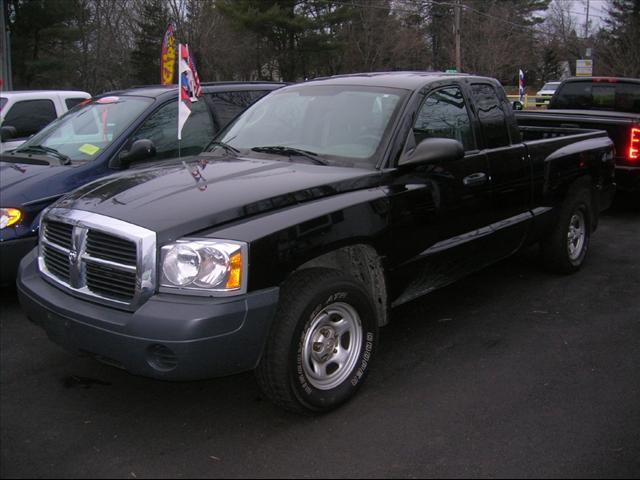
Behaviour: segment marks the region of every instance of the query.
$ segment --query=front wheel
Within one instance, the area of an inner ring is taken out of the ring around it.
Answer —
[[[369,294],[360,283],[338,271],[323,269],[311,269],[296,273],[283,285],[279,308],[267,341],[265,351],[257,369],[257,379],[264,393],[275,403],[289,410],[299,412],[323,412],[335,408],[353,396],[367,374],[374,352],[378,334],[377,318]]]
[[[589,246],[592,229],[592,222],[591,197],[588,190],[582,189],[569,195],[561,207],[556,224],[550,234],[541,244],[543,260],[546,268],[552,271],[565,274],[577,271],[583,265]]]

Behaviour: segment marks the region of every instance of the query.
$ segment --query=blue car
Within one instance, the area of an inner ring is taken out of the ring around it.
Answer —
[[[17,149],[0,157],[0,285],[14,284],[18,265],[22,257],[36,245],[39,216],[43,209],[68,192],[98,178],[155,162],[198,154],[207,146],[214,136],[241,112],[261,97],[285,84],[270,82],[223,82],[202,84],[203,97],[191,105],[191,114],[183,128],[181,142],[177,140],[178,91],[176,86],[163,87],[157,86],[136,88],[105,94],[79,105],[35,135]]]

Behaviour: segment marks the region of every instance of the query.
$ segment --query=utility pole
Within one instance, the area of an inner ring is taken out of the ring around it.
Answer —
[[[586,12],[585,31],[585,39],[589,38],[588,37],[589,21],[589,12],[590,0],[586,0]]]
[[[457,0],[455,8],[455,24],[454,28],[455,40],[455,51],[456,69],[459,74],[462,71],[461,58],[461,35],[460,30],[461,8],[461,0]]]
[[[10,38],[8,26],[8,4],[7,0],[0,0],[0,55],[1,59],[0,72],[0,78],[1,82],[0,86],[0,90],[4,91],[12,89],[11,58]]]

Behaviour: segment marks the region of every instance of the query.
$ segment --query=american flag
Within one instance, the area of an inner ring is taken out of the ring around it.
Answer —
[[[524,81],[525,81],[524,73],[520,68],[519,70],[519,97],[520,103],[524,101],[525,90],[524,92],[525,85]]]
[[[178,139],[181,140],[183,127],[187,120],[191,112],[191,103],[198,100],[202,93],[200,83],[193,60],[188,49],[188,45],[180,44],[179,49],[180,54],[179,59],[179,97],[178,128]]]

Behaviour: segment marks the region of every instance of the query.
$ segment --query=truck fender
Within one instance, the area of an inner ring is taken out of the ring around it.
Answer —
[[[372,300],[375,307],[379,326],[384,326],[389,322],[387,290],[385,273],[379,253],[370,245],[364,244],[354,244],[333,250],[310,260],[299,266],[294,272],[317,267],[333,269],[347,273],[354,278],[362,283],[370,294]]]

